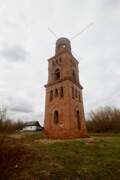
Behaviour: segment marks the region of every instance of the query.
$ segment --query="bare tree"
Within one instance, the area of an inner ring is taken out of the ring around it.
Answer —
[[[1,122],[6,121],[7,117],[7,108],[5,106],[1,105],[0,108],[0,121],[3,121]]]

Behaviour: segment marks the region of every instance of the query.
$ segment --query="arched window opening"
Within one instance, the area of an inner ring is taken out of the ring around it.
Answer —
[[[58,95],[58,89],[55,89],[55,97],[59,96]]]
[[[78,109],[76,112],[77,122],[77,126],[79,130],[81,128],[80,121],[80,114]]]
[[[81,95],[79,91],[79,102],[81,102]]]
[[[60,80],[60,73],[59,69],[56,69],[55,74],[55,80]]]
[[[54,114],[54,122],[56,125],[59,121],[59,115],[58,111],[55,111]]]
[[[72,86],[72,97],[74,100],[74,88]]]
[[[75,96],[77,99],[77,89],[75,89]]]
[[[50,101],[54,100],[53,99],[53,91],[51,89],[50,94]]]
[[[64,44],[60,46],[63,48],[66,48],[66,45]]]
[[[60,63],[61,61],[61,56],[59,59]]]
[[[76,76],[74,70],[73,71],[72,75],[73,81],[76,81]]]
[[[60,49],[61,45],[59,45],[58,44],[57,49]]]
[[[60,97],[63,97],[64,96],[63,87],[61,87],[60,90]]]

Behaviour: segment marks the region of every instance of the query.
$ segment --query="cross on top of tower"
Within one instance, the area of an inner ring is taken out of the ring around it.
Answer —
[[[56,42],[56,49],[55,53],[57,54],[61,52],[66,50],[70,52],[71,52],[71,44],[69,39],[62,37],[63,38],[59,38]]]

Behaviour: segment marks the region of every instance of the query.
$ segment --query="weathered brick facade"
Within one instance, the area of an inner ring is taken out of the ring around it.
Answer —
[[[70,41],[65,38],[61,38],[57,40],[56,45],[56,51],[55,56],[54,56],[48,60],[48,83],[45,85],[46,91],[45,116],[44,126],[45,130],[45,132],[49,137],[58,138],[75,138],[88,136],[87,135],[85,122],[84,111],[82,93],[82,87],[80,84],[79,79],[79,75],[78,62],[73,56],[71,52],[71,48]]]

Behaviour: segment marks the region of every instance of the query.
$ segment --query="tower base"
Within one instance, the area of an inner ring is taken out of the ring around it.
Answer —
[[[45,135],[46,135],[50,138],[66,139],[70,139],[81,138],[89,137],[85,129],[80,130],[76,130],[70,129],[72,130],[64,129],[59,131],[57,128],[57,130],[53,129],[54,130],[50,129],[47,129],[49,130],[44,130]]]

